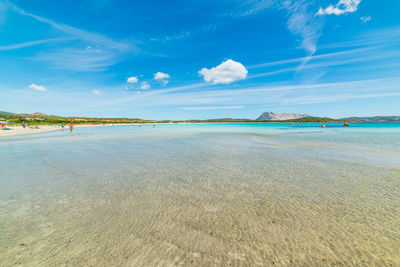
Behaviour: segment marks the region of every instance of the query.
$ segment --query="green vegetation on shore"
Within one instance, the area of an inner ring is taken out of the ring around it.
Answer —
[[[74,117],[64,117],[51,115],[47,115],[42,113],[24,114],[17,114],[2,112],[0,112],[0,120],[5,120],[12,124],[22,124],[22,122],[29,123],[32,125],[67,124],[71,123],[76,124],[110,124],[139,123],[153,123],[157,121],[144,120],[136,118],[96,118]]]
[[[152,120],[144,120],[137,118],[98,118],[76,117],[64,117],[52,115],[49,115],[37,112],[32,114],[17,114],[0,111],[0,121],[7,121],[12,124],[22,124],[22,122],[29,123],[33,125],[67,124],[71,123],[76,124],[115,124],[138,123],[223,123],[244,122],[267,123],[285,122],[288,123],[308,123],[312,122],[317,123],[329,123],[360,122],[400,122],[400,117],[396,116],[386,117],[380,117],[360,118],[354,117],[350,118],[336,119],[316,117],[309,117],[285,120],[270,120],[265,121],[246,119],[224,118],[200,120],[181,120],[177,121],[171,120],[164,120],[160,121]]]

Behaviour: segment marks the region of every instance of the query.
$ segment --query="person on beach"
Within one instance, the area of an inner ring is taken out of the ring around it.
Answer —
[[[22,122],[22,127],[25,128],[25,124],[26,123]]]

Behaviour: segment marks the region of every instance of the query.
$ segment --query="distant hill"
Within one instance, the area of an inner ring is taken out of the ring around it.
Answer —
[[[64,117],[53,115],[48,115],[43,113],[37,112],[30,114],[17,114],[9,112],[0,111],[0,121],[4,120],[16,124],[20,124],[23,122],[33,124],[63,124],[71,123],[78,124],[107,123],[107,124],[114,123],[152,123],[157,122],[170,123],[174,122],[209,123],[214,123],[223,122],[227,123],[242,122],[256,122],[260,123],[277,122],[296,122],[300,123],[313,122],[335,122],[339,123],[350,122],[400,122],[400,116],[385,116],[363,117],[352,117],[337,119],[314,117],[306,114],[286,113],[265,112],[255,120],[243,118],[242,119],[232,118],[224,118],[200,120],[166,120],[162,121],[150,120],[144,120],[137,118],[100,118],[78,117]]]
[[[256,120],[259,121],[272,121],[281,120],[279,121],[286,120],[297,119],[311,117],[311,116],[306,114],[288,113],[281,113],[269,112],[265,112],[259,116]]]
[[[2,111],[0,111],[0,115],[13,115],[14,113]]]
[[[400,122],[400,116],[375,116],[371,117],[351,117],[340,119],[343,120],[356,121],[375,122]]]

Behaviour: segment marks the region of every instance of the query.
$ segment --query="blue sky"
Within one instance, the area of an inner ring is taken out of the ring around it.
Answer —
[[[400,0],[379,1],[375,0],[260,0],[219,0],[166,1],[82,0],[56,1],[0,0],[0,110],[21,113],[39,112],[67,116],[116,117],[137,117],[145,119],[200,119],[226,117],[255,118],[264,111],[305,113],[316,116],[343,117],[347,116],[400,115]]]

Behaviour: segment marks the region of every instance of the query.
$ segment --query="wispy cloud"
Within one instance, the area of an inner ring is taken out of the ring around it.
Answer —
[[[112,51],[102,52],[90,51],[83,49],[76,48],[70,47],[72,48],[61,48],[56,50],[50,51],[41,52],[36,55],[32,59],[50,64],[51,68],[56,69],[66,69],[74,71],[86,71],[93,72],[104,71],[110,66],[114,64],[118,61],[118,54]]]
[[[151,38],[152,41],[167,41],[186,38],[201,33],[207,33],[215,30],[226,23],[226,17],[237,19],[260,14],[269,9],[276,9],[284,12],[288,19],[287,26],[290,32],[295,35],[302,37],[301,45],[308,53],[310,55],[314,54],[317,49],[317,42],[321,34],[322,22],[320,18],[314,16],[318,6],[315,5],[315,0],[247,0],[243,1],[228,1],[229,5],[227,8],[230,10],[219,15],[225,18],[216,23],[212,23],[189,30],[184,30],[173,35],[159,38]]]
[[[269,9],[277,9],[283,11],[286,15],[288,19],[287,24],[289,30],[292,34],[302,37],[301,45],[307,52],[310,55],[314,54],[317,49],[317,42],[321,34],[322,22],[319,18],[314,16],[316,7],[314,0],[260,0],[247,0],[242,3],[239,10],[234,12],[230,13],[231,16],[240,17],[255,15]]]
[[[248,16],[251,15],[255,15],[265,10],[266,9],[270,8],[277,4],[278,0],[249,0],[241,2],[241,3],[238,9],[228,13],[229,16],[240,17]]]
[[[33,46],[50,43],[59,42],[73,39],[71,38],[55,38],[51,39],[48,39],[32,41],[15,44],[0,46],[0,51],[5,51],[19,49]]]
[[[92,93],[99,96],[102,94],[102,91],[94,89],[93,91],[92,89]]]
[[[240,109],[245,107],[242,105],[238,105],[240,106],[211,106],[193,107],[181,107],[178,109],[185,110],[216,110],[233,109]]]
[[[146,82],[141,82],[140,85],[140,89],[144,90],[148,90],[151,86]]]
[[[397,46],[400,41],[400,29],[399,25],[394,27],[387,28],[376,30],[371,30],[365,33],[354,36],[351,40],[347,41],[337,42],[319,45],[321,49],[334,49],[338,48],[359,47],[364,47],[376,45],[383,46]]]
[[[49,63],[52,68],[66,69],[74,71],[103,71],[123,58],[122,55],[129,52],[137,52],[140,50],[131,43],[116,41],[104,35],[87,31],[65,24],[56,22],[52,20],[29,12],[9,2],[6,2],[9,8],[21,15],[30,17],[39,22],[46,24],[68,36],[63,40],[71,39],[75,39],[75,44],[70,44],[68,48],[59,48],[40,52],[38,55],[31,58],[36,60]],[[45,43],[47,41],[32,41],[17,45],[4,47],[4,49],[13,49]],[[62,38],[57,39],[50,39],[51,41],[62,40]]]
[[[373,98],[386,97],[399,96],[400,94],[399,92],[389,92],[385,93],[372,93],[356,94],[342,93],[338,95],[321,96],[317,95],[311,95],[295,97],[285,100],[280,104],[294,104],[303,105],[319,103],[335,102],[339,102],[344,101],[355,99],[360,99]]]
[[[178,40],[182,40],[187,39],[187,38],[209,33],[216,30],[217,28],[222,27],[220,26],[224,24],[224,22],[220,21],[217,22],[208,24],[200,26],[198,26],[193,29],[185,29],[175,33],[160,37],[154,37],[150,38],[151,41],[166,42]]]
[[[353,49],[336,52],[323,54],[315,55],[311,58],[314,60],[321,59],[335,58],[339,56],[348,55],[353,55],[358,53],[367,51],[372,49],[375,47],[367,47],[365,48]],[[298,63],[308,59],[310,57],[297,57],[299,58],[294,58],[290,59],[275,61],[251,65],[246,68],[251,69],[253,69],[267,67],[273,66],[282,65],[293,63]]]
[[[392,59],[400,57],[400,52],[387,51],[389,52],[376,54],[372,56],[369,55],[365,56],[353,56],[346,59],[338,59],[327,61],[312,63],[310,63],[305,66],[303,66],[303,70],[319,69],[324,68],[336,66],[343,66],[352,64],[356,63],[375,62],[379,60],[381,63],[383,59]],[[295,67],[290,67],[276,70],[267,72],[254,74],[248,77],[249,79],[254,78],[270,76],[290,72],[295,72],[299,69],[296,65]],[[378,65],[374,65],[377,67]]]
[[[370,21],[372,18],[371,16],[362,16],[360,19],[363,24],[364,24]]]
[[[114,49],[120,51],[135,51],[137,47],[135,47],[130,44],[115,41],[112,39],[100,34],[90,32],[70,26],[62,23],[58,23],[50,19],[42,17],[26,11],[13,4],[9,3],[12,9],[18,13],[25,16],[31,17],[40,22],[47,24],[56,29],[60,31],[86,41],[90,43],[93,43],[105,46],[109,48]]]
[[[340,76],[356,75],[359,79],[365,72],[359,72],[360,68],[364,68],[367,66],[371,69],[385,69],[394,75],[396,68],[390,68],[389,66],[398,60],[400,56],[399,52],[397,48],[400,40],[400,28],[395,27],[393,28],[384,29],[373,31],[368,31],[368,33],[352,36],[350,41],[320,45],[320,51],[334,51],[336,52],[325,53],[313,55],[308,61],[307,65],[302,66],[301,78],[314,77],[334,71],[340,70]],[[294,58],[256,64],[247,66],[251,73],[249,79],[253,78],[270,76],[288,73],[290,72],[297,73],[299,68],[297,64],[303,62],[307,57]],[[311,81],[314,79],[307,79],[307,83]],[[337,51],[338,47],[342,51]],[[265,69],[262,73],[260,69]],[[322,72],[320,74],[316,73],[318,71]]]
[[[397,76],[393,78],[383,78],[364,80],[360,80],[344,82],[290,85],[243,87],[239,89],[229,89],[225,88],[217,90],[214,88],[201,87],[201,85],[196,85],[197,90],[190,91],[184,90],[180,87],[163,90],[156,92],[147,92],[127,98],[108,100],[104,102],[95,104],[94,107],[120,105],[124,103],[133,103],[138,107],[152,106],[150,107],[163,106],[177,106],[194,105],[186,108],[213,107],[232,107],[256,104],[298,104],[315,103],[345,101],[350,99],[365,98],[375,96],[388,97],[392,95],[399,94],[398,89],[398,85],[400,80]]]
[[[6,20],[6,15],[7,17],[6,13],[8,12],[6,12],[8,8],[9,7],[7,2],[0,2],[0,25],[1,27],[3,23],[4,24]]]
[[[287,25],[288,25],[288,28],[293,34],[301,36],[302,40],[301,44],[303,48],[307,51],[309,55],[313,55],[317,50],[317,43],[319,38],[321,34],[322,27],[322,23],[319,18],[314,16],[314,6],[312,1],[298,0],[300,1],[283,1],[281,4],[281,8],[287,11],[289,17]]]

